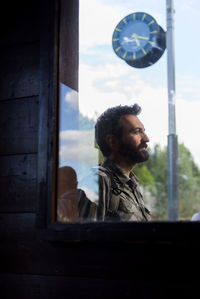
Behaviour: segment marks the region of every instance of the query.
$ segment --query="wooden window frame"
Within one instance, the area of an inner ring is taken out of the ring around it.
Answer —
[[[107,222],[83,223],[61,223],[55,222],[56,207],[55,203],[57,167],[58,131],[59,79],[59,55],[61,48],[59,47],[60,43],[60,26],[61,22],[60,18],[61,0],[51,1],[43,0],[41,10],[42,11],[40,58],[40,96],[39,119],[38,165],[38,192],[37,215],[37,225],[41,238],[51,241],[80,242],[84,241],[97,242],[162,242],[197,242],[200,228],[200,222],[181,221],[179,222],[170,222],[166,221],[160,222],[155,221],[146,223],[126,222],[111,223]],[[70,87],[77,90],[78,72],[75,72],[71,83],[68,77]],[[75,58],[66,62],[66,73],[70,67],[70,63],[75,63],[76,67],[78,63],[78,49]],[[73,17],[78,13],[75,10],[74,13]],[[74,1],[78,6],[78,0]],[[66,32],[66,37],[69,32]]]

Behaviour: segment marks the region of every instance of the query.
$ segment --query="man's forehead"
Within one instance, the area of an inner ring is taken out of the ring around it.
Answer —
[[[121,116],[120,121],[121,125],[125,126],[138,127],[144,127],[142,123],[136,115],[128,114]]]

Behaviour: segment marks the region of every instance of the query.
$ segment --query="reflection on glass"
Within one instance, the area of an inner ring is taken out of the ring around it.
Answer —
[[[150,213],[144,204],[142,196],[140,192],[138,180],[132,172],[132,168],[136,163],[148,160],[147,142],[150,140],[144,131],[144,127],[137,116],[141,110],[138,105],[130,106],[119,106],[107,109],[97,120],[95,127],[95,134],[96,140],[94,140],[94,122],[90,122],[85,126],[86,118],[79,114],[77,93],[73,90],[61,83],[60,88],[60,116],[59,161],[57,191],[57,220],[61,222],[88,221],[148,221]],[[102,154],[100,154],[97,144],[98,144]],[[99,166],[100,159],[102,163]]]
[[[72,168],[68,166],[63,166],[58,169],[58,188],[57,192],[58,206],[57,217],[58,221],[64,222],[71,221],[77,221],[78,219],[78,197],[77,182],[77,178],[76,173],[73,168]]]
[[[82,222],[89,209],[85,209],[80,216],[80,198],[89,198],[93,204],[93,214],[95,215],[95,206],[98,202],[99,194],[99,182],[97,166],[102,159],[95,145],[94,136],[94,124],[98,116],[108,108],[118,105],[131,105],[136,102],[142,107],[141,119],[145,126],[150,138],[150,159],[144,164],[139,164],[133,169],[140,181],[140,186],[146,205],[153,215],[152,220],[168,220],[167,169],[168,104],[167,91],[167,74],[166,51],[158,62],[146,69],[138,69],[132,68],[117,57],[113,51],[111,38],[116,24],[125,16],[136,11],[145,11],[154,17],[162,27],[166,31],[166,5],[165,1],[134,0],[134,9],[131,1],[119,1],[89,0],[80,2],[79,77],[79,101],[77,92],[62,84],[60,86],[60,127],[59,150],[59,167],[67,166],[73,168],[76,173],[78,185],[78,220]],[[191,51],[191,45],[198,34],[200,5],[198,1],[194,1],[185,6],[175,8],[175,28],[176,80],[176,101],[177,131],[179,147],[179,220],[190,220],[194,214],[200,211],[200,145],[198,137],[200,102],[200,61],[197,56],[191,55],[186,59]],[[200,44],[200,39],[195,39],[197,49]],[[186,44],[184,33],[188,33]],[[91,13],[88,19],[88,9]]]
[[[78,100],[78,93],[62,83],[60,85],[60,113],[59,126],[60,130],[59,139],[59,156],[57,192],[57,200],[58,204],[57,209],[57,220],[63,222],[84,220],[88,215],[92,215],[92,218],[95,219],[95,204],[98,199],[98,180],[91,173],[91,169],[94,165],[98,165],[98,151],[95,146],[94,137],[94,121],[87,118],[80,114]],[[91,211],[88,210],[90,207]]]

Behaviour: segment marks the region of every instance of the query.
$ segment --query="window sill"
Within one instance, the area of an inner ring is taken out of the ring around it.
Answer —
[[[51,224],[47,229],[39,231],[39,238],[48,241],[54,241],[61,242],[59,241],[72,242],[111,243],[189,243],[200,243],[200,241],[198,237],[200,229],[200,222],[181,221],[177,222],[167,222],[169,221],[162,222],[158,222],[140,223],[136,222],[108,223],[109,222],[85,223],[57,223]]]

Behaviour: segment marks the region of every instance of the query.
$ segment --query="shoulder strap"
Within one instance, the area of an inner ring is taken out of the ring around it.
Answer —
[[[109,176],[111,183],[111,191],[116,195],[122,194],[120,193],[122,192],[118,187],[116,182],[117,180],[117,178],[113,176],[112,172],[108,169],[103,167],[100,165],[97,167],[103,172]]]

